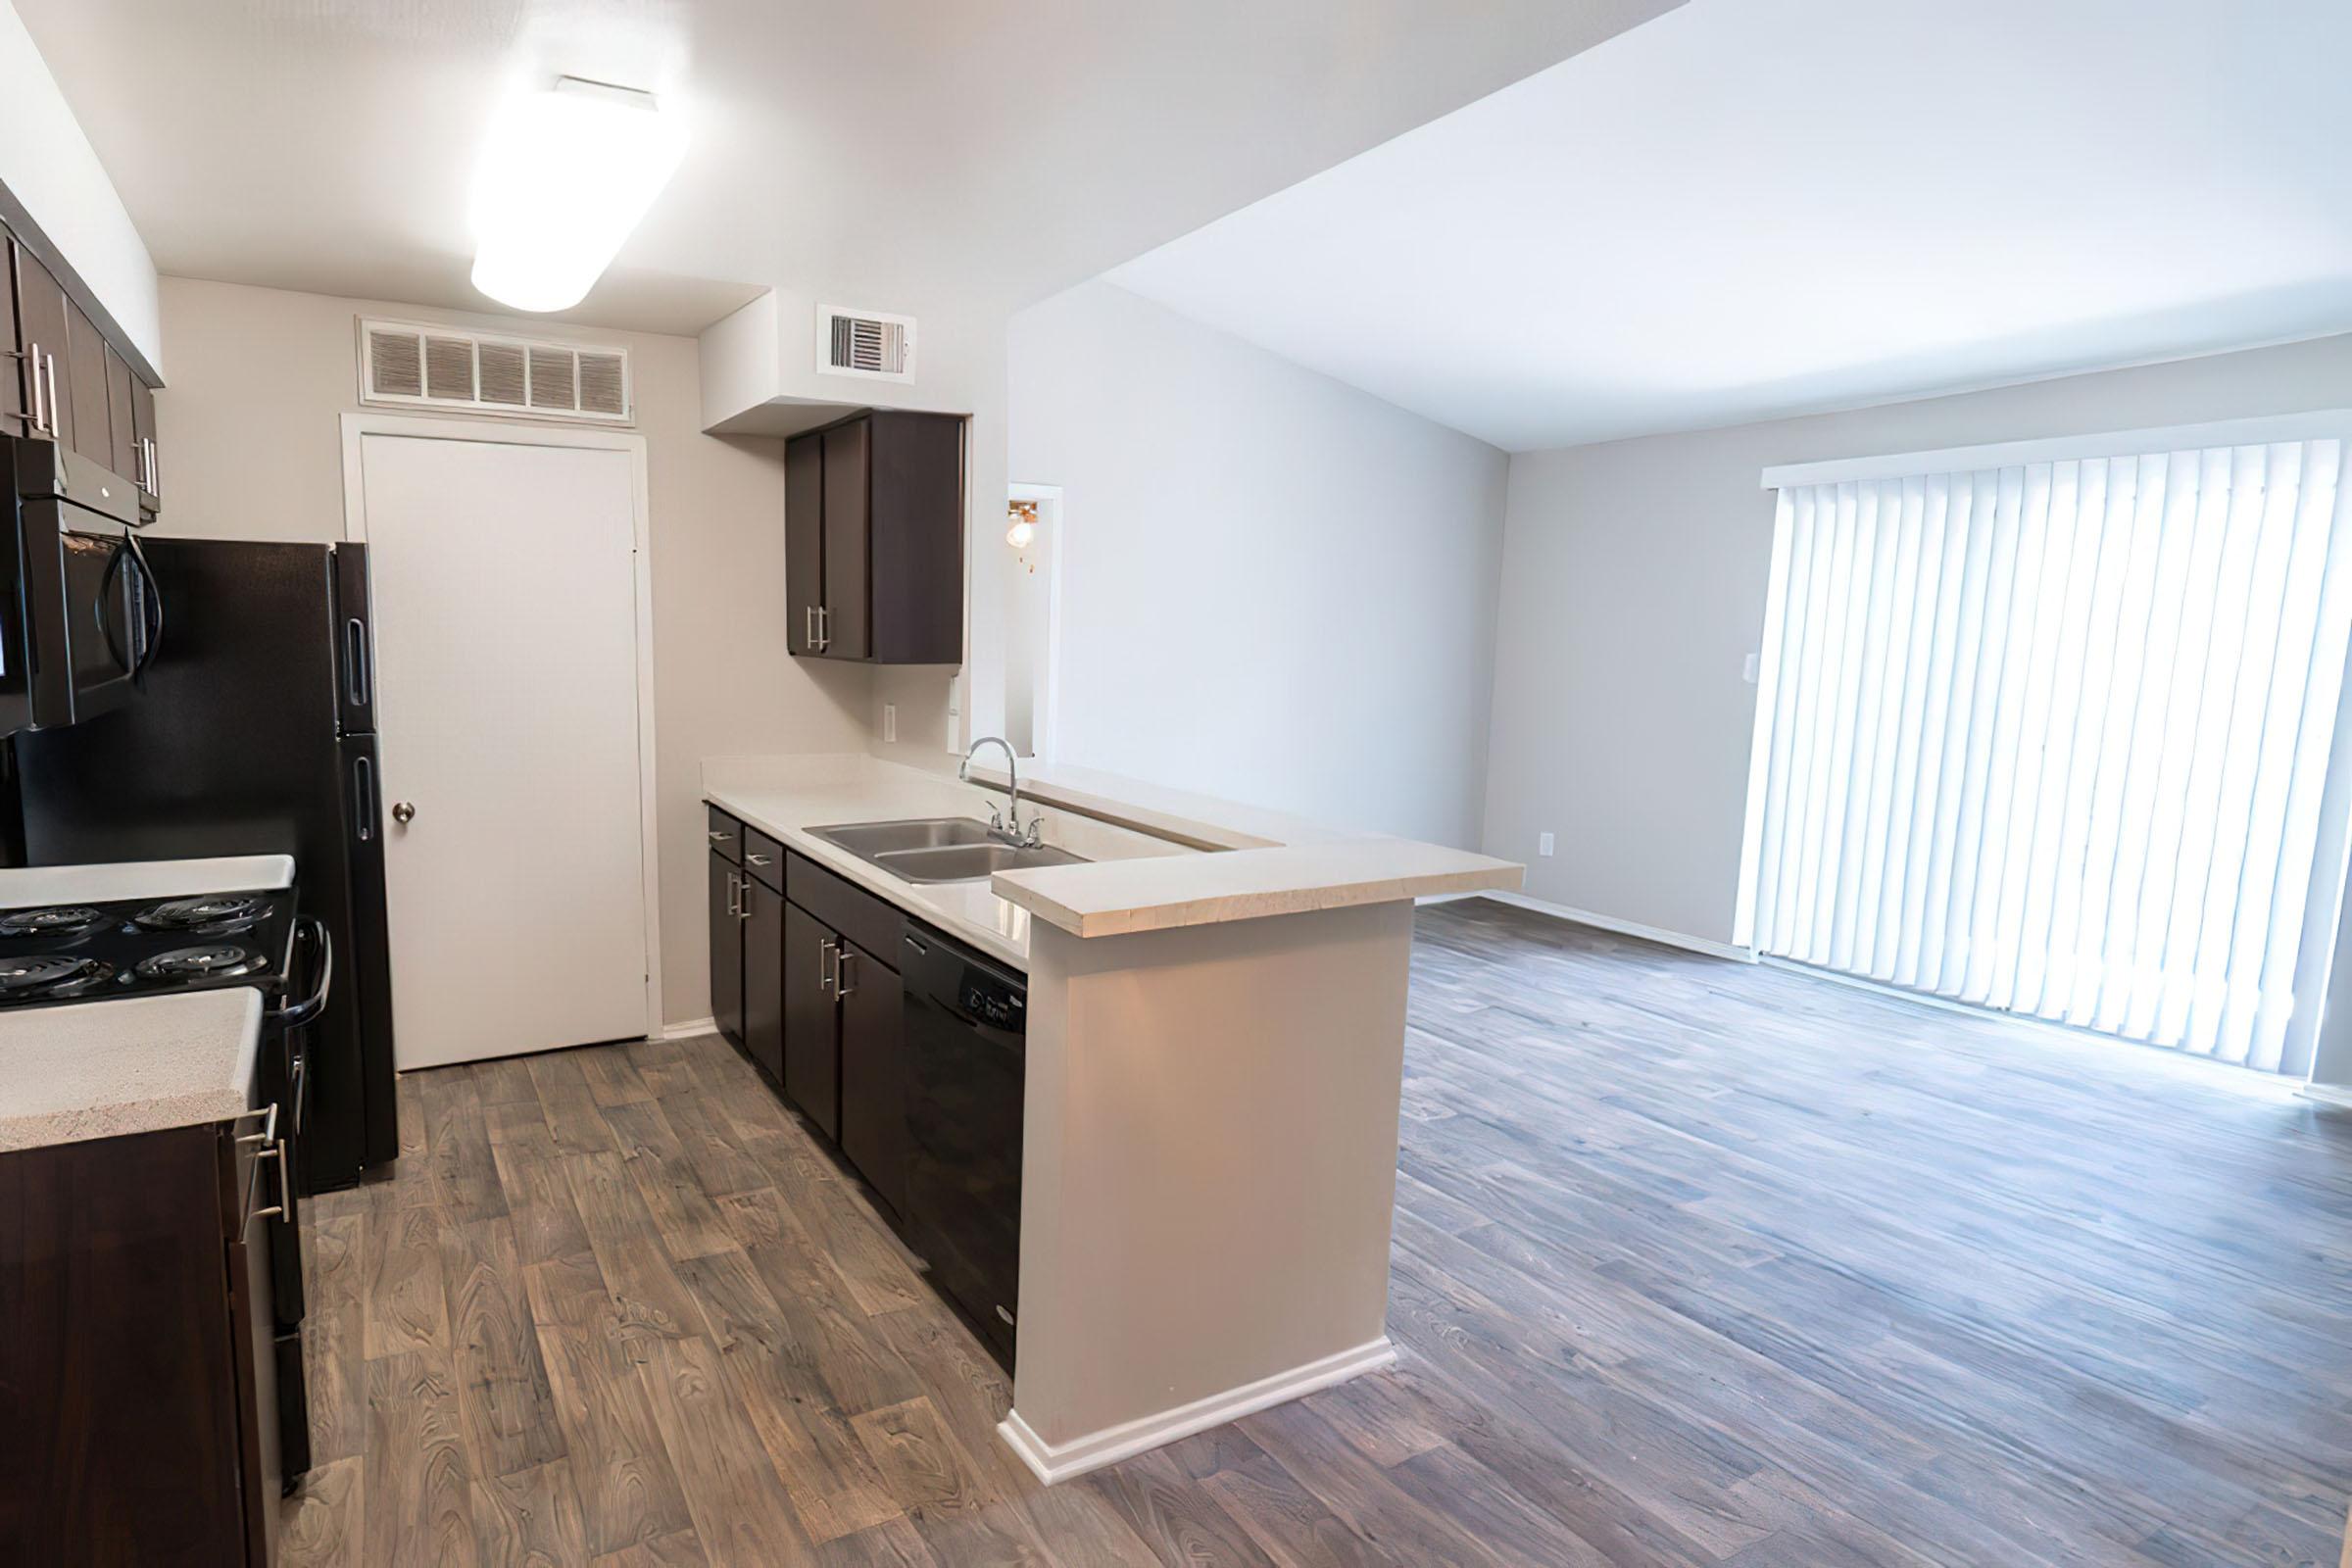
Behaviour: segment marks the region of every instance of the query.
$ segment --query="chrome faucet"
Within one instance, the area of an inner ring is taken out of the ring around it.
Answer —
[[[982,747],[993,745],[1003,748],[1007,760],[1008,786],[1008,817],[1001,817],[994,804],[990,806],[991,830],[1021,848],[1035,848],[1042,844],[1042,816],[1035,812],[1025,828],[1020,821],[1018,812],[1019,795],[1017,772],[1017,755],[1007,741],[1001,737],[985,736],[972,743],[959,769],[958,779],[968,782],[973,758]]]

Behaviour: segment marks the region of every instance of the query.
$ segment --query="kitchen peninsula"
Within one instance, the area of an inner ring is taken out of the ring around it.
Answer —
[[[919,923],[951,939],[1026,979],[1026,1049],[1018,1120],[1018,1306],[1013,1406],[999,1432],[1042,1479],[1056,1482],[1393,1361],[1384,1326],[1414,898],[1518,886],[1519,865],[1413,841],[1333,831],[1261,811],[1068,769],[1020,779],[1019,809],[1036,812],[1040,839],[1082,862],[999,871],[986,881],[909,882],[817,831],[849,824],[983,817],[1005,807],[1004,774],[974,769],[976,784],[862,757],[708,759],[703,775],[717,854],[729,821],[782,849],[785,869],[838,901],[837,879]],[[752,898],[750,875],[713,864],[728,879],[727,914]],[[826,951],[834,956],[861,951],[844,934]]]

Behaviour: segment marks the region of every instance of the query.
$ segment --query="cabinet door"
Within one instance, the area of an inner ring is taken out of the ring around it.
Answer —
[[[24,435],[29,430],[29,410],[23,370],[23,343],[20,335],[14,277],[14,242],[0,233],[0,435]]]
[[[272,1568],[283,1477],[275,1350],[266,1245],[237,1239],[228,1246],[228,1282],[240,1443],[239,1455],[249,1568]]]
[[[839,938],[827,927],[794,904],[785,907],[784,948],[784,1089],[787,1098],[829,1138],[838,1139],[840,1126],[838,1011],[831,985]]]
[[[903,985],[899,974],[855,945],[846,945],[839,971],[841,1147],[845,1155],[897,1215],[904,1212],[906,1141],[903,1078]]]
[[[155,391],[134,374],[131,389],[132,425],[134,444],[144,450],[146,461],[137,472],[142,490],[151,511],[159,510],[162,495],[160,479],[160,448],[157,443]]]
[[[37,405],[42,413],[40,433],[71,444],[73,427],[71,400],[65,393],[69,353],[68,301],[61,287],[37,259],[21,247],[12,245],[20,333],[26,359],[21,363],[26,378],[24,387],[27,410]],[[32,388],[31,376],[41,374],[44,383],[36,395]]]
[[[782,896],[755,878],[747,877],[744,884],[750,917],[743,922],[743,1041],[753,1060],[780,1085],[783,1079],[785,1027],[783,983],[785,956],[785,903]]]
[[[823,435],[813,432],[786,442],[786,574],[789,653],[808,656],[819,651],[814,624],[816,611],[824,604]]]
[[[710,972],[713,1016],[719,1030],[730,1040],[743,1040],[744,1012],[744,947],[742,909],[742,873],[723,856],[713,851],[709,859]]]
[[[833,658],[862,660],[869,657],[869,492],[870,419],[861,418],[823,431],[823,555],[825,654]]]
[[[906,411],[876,411],[871,416],[867,519],[869,578],[867,645],[877,663],[956,663],[963,659],[963,422],[957,416]]]
[[[137,483],[142,480],[143,470],[134,428],[132,390],[135,379],[127,364],[110,343],[104,346],[104,373],[111,440],[108,466],[111,470]]]
[[[108,348],[102,335],[77,304],[68,301],[69,318],[67,345],[57,360],[58,396],[72,410],[71,447],[83,457],[112,470],[114,458],[106,365]]]

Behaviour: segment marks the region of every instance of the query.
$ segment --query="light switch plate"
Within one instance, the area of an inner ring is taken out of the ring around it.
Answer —
[[[1551,857],[1554,853],[1555,842],[1553,833],[1546,831],[1539,834],[1539,856],[1544,857]]]
[[[1742,668],[1742,680],[1749,684],[1756,684],[1759,679],[1759,655],[1754,652],[1749,652],[1744,657]]]
[[[895,704],[885,704],[883,708],[882,739],[886,743],[894,743],[897,739],[897,712]]]

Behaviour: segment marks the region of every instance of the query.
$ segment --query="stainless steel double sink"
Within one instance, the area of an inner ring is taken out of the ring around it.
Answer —
[[[998,871],[1081,863],[1084,858],[1051,846],[1023,847],[1005,841],[982,822],[970,818],[943,817],[813,827],[808,831],[904,881],[922,885],[985,880]]]

